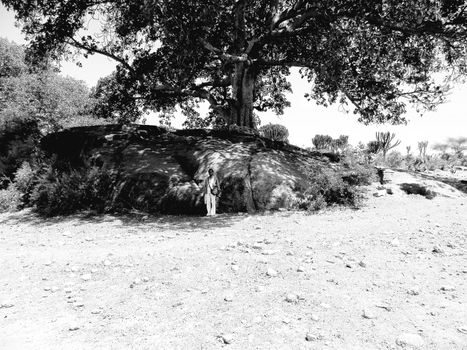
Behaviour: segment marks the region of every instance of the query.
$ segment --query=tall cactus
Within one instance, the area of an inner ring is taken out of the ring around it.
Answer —
[[[377,132],[376,135],[376,140],[379,144],[382,152],[384,161],[386,160],[386,156],[388,151],[400,145],[401,141],[399,140],[398,140],[394,142],[395,137],[395,133],[385,132]]]

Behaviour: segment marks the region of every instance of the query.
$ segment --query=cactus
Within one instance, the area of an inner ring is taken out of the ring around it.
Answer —
[[[376,135],[376,140],[380,145],[380,149],[382,152],[384,161],[386,160],[386,156],[388,151],[398,146],[401,142],[402,141],[398,140],[393,143],[395,137],[395,133],[385,132],[377,132]]]
[[[426,160],[426,152],[428,144],[428,141],[422,141],[418,142],[419,157],[423,160]]]
[[[279,124],[275,124],[269,123],[269,124],[262,126],[259,130],[261,136],[268,138],[272,140],[277,141],[288,142],[288,138],[289,134],[288,129],[284,126]]]

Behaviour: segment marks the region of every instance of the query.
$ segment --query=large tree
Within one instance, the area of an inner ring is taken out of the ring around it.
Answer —
[[[37,55],[58,58],[71,53],[73,48],[88,54],[102,54],[115,60],[119,65],[113,78],[120,86],[117,90],[136,107],[132,110],[169,109],[178,104],[190,108],[203,99],[208,101],[213,114],[227,123],[255,128],[254,110],[274,110],[280,114],[286,105],[285,92],[291,89],[286,79],[291,67],[299,67],[303,78],[310,82],[309,98],[325,105],[336,102],[352,106],[362,122],[403,122],[407,104],[414,103],[421,110],[433,108],[442,101],[446,91],[446,83],[437,72],[446,71],[450,80],[465,74],[467,12],[464,0],[162,0],[86,0],[62,1],[0,0],[9,8],[14,10],[31,40],[31,51]],[[87,33],[83,31],[93,19],[98,20]]]

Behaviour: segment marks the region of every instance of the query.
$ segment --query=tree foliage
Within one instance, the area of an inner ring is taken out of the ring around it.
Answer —
[[[128,116],[133,118],[136,111],[157,110],[193,101],[208,101],[213,114],[228,124],[255,127],[254,111],[272,110],[280,114],[288,104],[285,93],[291,89],[286,79],[292,67],[298,67],[304,79],[311,83],[307,97],[323,105],[338,103],[351,105],[361,122],[405,122],[404,114],[408,104],[414,104],[420,111],[432,109],[444,99],[448,82],[434,79],[435,73],[447,70],[450,78],[464,76],[466,69],[467,10],[464,2],[459,0],[410,0],[388,1],[334,0],[275,0],[271,1],[221,0],[129,0],[111,1],[89,0],[62,1],[0,0],[10,9],[15,10],[24,30],[33,39],[29,51],[39,57],[59,58],[80,50],[83,54],[102,54],[118,62],[117,72],[105,86],[112,87],[112,93],[128,101],[131,111]],[[81,31],[95,18],[101,31],[84,36]]]
[[[0,57],[2,61],[0,68],[0,118],[3,123],[20,119],[27,120],[33,120],[43,132],[55,131],[66,126],[75,120],[89,115],[92,105],[92,101],[89,97],[89,90],[83,82],[69,77],[62,77],[50,66],[31,66],[25,60],[23,47],[4,39],[0,39]]]

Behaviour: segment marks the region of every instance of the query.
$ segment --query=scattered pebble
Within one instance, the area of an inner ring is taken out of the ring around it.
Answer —
[[[267,276],[272,277],[276,277],[278,274],[279,273],[275,270],[271,268],[268,268],[267,272],[266,273]]]
[[[317,334],[309,333],[307,333],[305,338],[307,342],[308,340],[309,342],[313,341],[317,341],[321,339],[321,336]]]
[[[11,302],[7,301],[4,301],[0,303],[0,309],[12,308],[15,305]]]
[[[82,276],[81,274],[81,278],[83,281],[87,281],[91,280],[92,277],[91,274],[83,274]]]
[[[290,293],[289,295],[288,293],[285,299],[286,301],[290,303],[294,303],[298,302],[298,296],[295,294]]]
[[[310,317],[312,321],[316,321],[315,322],[319,321],[319,317],[315,314],[311,314],[311,317]]]
[[[395,340],[396,344],[401,347],[406,347],[418,349],[423,347],[424,343],[423,339],[418,334],[404,333],[403,333]]]
[[[442,291],[455,291],[455,288],[452,286],[446,285],[444,286],[443,286],[439,289]]]
[[[233,342],[233,338],[234,339],[232,334],[223,334],[221,338],[224,343],[227,344],[231,344]]]
[[[363,318],[368,319],[375,319],[376,317],[376,315],[372,310],[368,309],[364,309],[362,315]]]

